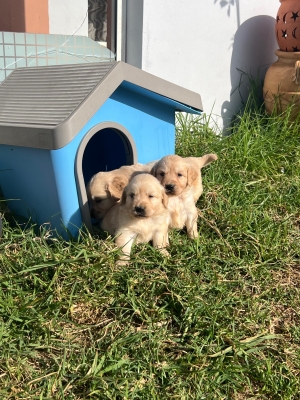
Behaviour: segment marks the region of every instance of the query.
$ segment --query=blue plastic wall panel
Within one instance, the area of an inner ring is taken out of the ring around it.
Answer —
[[[138,162],[144,163],[158,159],[168,154],[174,154],[175,148],[175,111],[173,106],[159,102],[126,89],[120,86],[101,108],[99,111],[101,118],[106,118],[120,123],[131,133],[135,141],[138,152]]]
[[[123,126],[130,132],[134,139],[136,144],[138,155],[138,162],[143,163],[158,159],[168,154],[174,154],[175,146],[175,115],[174,110],[169,106],[162,104],[162,105],[151,99],[147,99],[134,93],[130,92],[120,87],[102,106],[72,141],[66,146],[61,149],[50,151],[52,159],[55,178],[59,197],[61,217],[70,232],[75,235],[77,230],[82,224],[76,184],[74,164],[77,150],[81,141],[91,128],[102,122],[115,122]],[[113,160],[115,166],[116,158],[115,149],[112,145],[105,158]],[[108,164],[108,170],[112,169]]]
[[[0,186],[5,199],[9,200],[8,203],[10,210],[19,215],[38,223],[40,225],[44,223],[51,223],[51,226],[61,226],[60,206],[58,199],[58,193],[50,155],[48,150],[39,149],[25,148],[14,146],[0,145]]]
[[[21,199],[16,201],[19,205],[15,206],[13,201],[9,202],[9,206],[14,210],[25,217],[29,215],[40,224],[51,222],[51,229],[55,228],[62,235],[67,238],[66,232],[62,224],[75,236],[82,225],[75,175],[75,162],[77,150],[81,141],[91,128],[102,122],[114,122],[121,125],[130,132],[136,144],[138,155],[138,162],[143,163],[158,159],[168,154],[173,154],[175,149],[175,116],[174,107],[154,100],[120,87],[114,93],[101,107],[70,143],[61,149],[55,150],[44,150],[0,145],[0,169],[9,171],[0,172],[0,184],[6,199],[13,198]],[[110,147],[106,151],[106,162],[112,161],[111,165],[115,167],[118,162],[114,145],[110,143]],[[108,164],[108,170],[112,169]]]

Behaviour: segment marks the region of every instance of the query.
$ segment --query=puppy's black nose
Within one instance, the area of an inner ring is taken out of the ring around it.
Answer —
[[[135,209],[135,213],[141,215],[142,215],[146,212],[145,211],[144,207],[136,206]]]
[[[174,184],[166,184],[165,186],[166,190],[172,192],[174,190],[175,186]]]

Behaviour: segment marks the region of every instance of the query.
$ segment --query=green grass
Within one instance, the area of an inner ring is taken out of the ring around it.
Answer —
[[[36,236],[34,228],[13,227],[6,217],[0,244],[0,399],[7,399],[207,399],[299,399],[300,372],[300,260],[300,189],[300,157],[299,124],[288,122],[288,118],[268,117],[261,111],[246,111],[238,117],[230,136],[221,137],[212,132],[203,117],[195,121],[178,116],[177,153],[183,156],[200,156],[210,151],[219,155],[219,160],[203,170],[204,192],[198,203],[200,238],[190,242],[184,233],[177,231],[171,233],[170,259],[164,258],[148,244],[135,247],[131,264],[126,267],[116,267],[117,252],[111,239],[106,239],[100,231],[92,235],[84,233],[78,241],[65,242],[61,239],[50,240],[47,229]]]

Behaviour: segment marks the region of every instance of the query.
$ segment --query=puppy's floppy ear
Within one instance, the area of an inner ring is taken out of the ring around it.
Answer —
[[[126,188],[125,188],[122,193],[120,204],[123,205],[126,203],[126,196],[127,198]]]
[[[162,194],[162,204],[163,204],[165,208],[167,208],[169,200],[169,198],[163,189]]]
[[[110,181],[106,187],[106,188],[110,193],[112,197],[118,200],[121,198],[125,185],[126,187],[127,182],[121,177],[115,177],[111,182]]]
[[[187,175],[187,182],[188,186],[191,186],[198,176],[199,175],[199,171],[198,171],[190,165],[188,166]]]
[[[151,169],[150,172],[150,174],[156,177],[157,171],[157,163],[155,163]]]
[[[218,159],[218,157],[217,155],[212,153],[213,154],[206,154],[201,157],[199,157],[197,158],[199,165],[200,169],[204,167],[214,161]]]

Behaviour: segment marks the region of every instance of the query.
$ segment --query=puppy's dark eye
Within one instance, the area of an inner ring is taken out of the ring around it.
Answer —
[[[135,195],[134,193],[131,193],[130,196],[132,199],[136,196]]]
[[[151,198],[155,197],[152,195],[147,196],[150,198]]]
[[[163,177],[165,176],[165,173],[164,172],[160,172],[160,174],[159,175]]]
[[[184,176],[180,173],[176,174],[179,176],[177,177],[181,177]]]
[[[101,203],[103,199],[97,198],[96,197],[95,201],[97,204]]]

